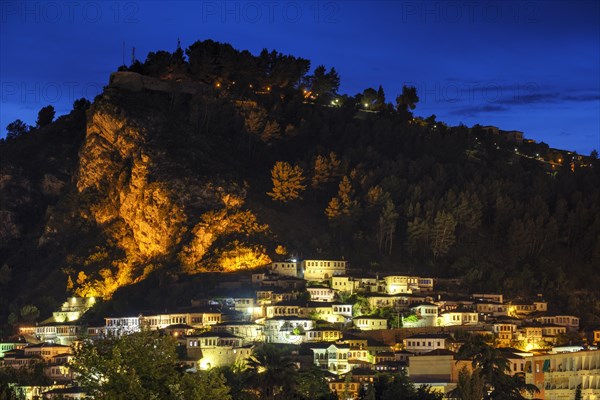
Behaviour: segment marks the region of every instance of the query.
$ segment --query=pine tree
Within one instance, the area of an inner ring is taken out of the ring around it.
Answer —
[[[431,234],[431,250],[435,259],[446,254],[449,250],[456,240],[455,232],[456,222],[452,214],[440,210],[436,215],[433,228]]]
[[[332,181],[334,177],[339,176],[341,166],[341,162],[337,158],[336,154],[333,152],[331,152],[328,157],[319,155],[315,159],[314,164],[314,171],[311,186],[316,189],[319,188]]]
[[[337,197],[333,197],[328,204],[328,205],[325,211],[325,214],[329,220],[333,220],[339,218],[342,214],[342,207],[340,202],[338,198]]]
[[[279,124],[275,121],[268,121],[265,125],[263,130],[259,138],[264,142],[270,142],[278,139],[281,137],[280,128]]]
[[[344,176],[341,181],[339,185],[338,196],[342,209],[342,213],[346,216],[351,217],[355,215],[357,211],[358,207],[358,202],[354,198],[354,191],[351,184],[350,179],[346,176]]]
[[[410,254],[414,254],[426,243],[429,236],[430,228],[426,221],[418,217],[414,217],[413,220],[408,222],[407,227],[407,240],[406,244],[407,250]]]
[[[394,204],[391,200],[388,200],[383,208],[379,218],[378,225],[378,231],[379,249],[381,253],[383,243],[388,249],[390,255],[392,251],[393,235],[395,231],[397,221],[399,214],[396,212]]]
[[[314,172],[311,184],[312,187],[316,189],[323,186],[325,184],[330,181],[331,177],[330,172],[328,165],[327,158],[323,156],[319,155],[314,159]]]
[[[266,192],[273,200],[277,201],[286,202],[300,198],[300,194],[305,190],[306,186],[302,184],[304,180],[303,171],[299,166],[293,166],[286,162],[278,161],[275,164],[271,172],[273,187],[272,192]]]

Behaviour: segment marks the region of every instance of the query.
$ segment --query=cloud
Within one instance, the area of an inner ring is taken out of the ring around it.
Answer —
[[[567,101],[579,102],[596,101],[600,100],[600,94],[581,94],[579,95],[569,95],[563,96],[563,99]]]
[[[501,112],[509,110],[509,108],[504,106],[491,104],[480,106],[466,107],[451,111],[450,113],[454,115],[458,115],[468,117],[474,117],[480,114],[484,113],[488,113]]]
[[[495,103],[504,104],[516,104],[520,105],[531,104],[559,103],[576,102],[576,103],[583,102],[596,101],[600,100],[600,94],[582,93],[577,94],[576,92],[569,94],[563,94],[556,92],[545,92],[543,93],[534,93],[521,95],[517,94],[511,98],[505,98],[498,101]]]
[[[547,93],[518,94],[516,94],[511,98],[506,98],[498,101],[498,103],[503,104],[528,104],[551,103],[556,103],[560,97],[560,94],[556,93],[549,92]]]

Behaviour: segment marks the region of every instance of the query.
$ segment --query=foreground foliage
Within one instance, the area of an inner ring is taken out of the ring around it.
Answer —
[[[223,375],[216,370],[191,372],[185,372],[177,359],[176,342],[171,336],[162,336],[158,333],[146,331],[125,336],[119,339],[105,339],[94,342],[84,341],[76,350],[74,360],[71,366],[74,373],[78,374],[79,383],[90,390],[90,394],[96,399],[137,399],[141,400],[154,399],[188,400],[231,399]]]

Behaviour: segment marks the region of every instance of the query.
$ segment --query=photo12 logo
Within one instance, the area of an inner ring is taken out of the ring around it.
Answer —
[[[3,24],[10,23],[30,24],[79,23],[121,23],[130,24],[139,22],[139,14],[140,8],[139,3],[130,1],[124,2],[100,1],[96,2],[82,1],[66,1],[62,2],[48,1],[1,1],[0,6],[0,20]]]
[[[92,100],[103,91],[103,85],[93,82],[80,83],[76,82],[17,82],[8,81],[0,83],[0,98],[2,103],[43,104],[71,103],[80,98],[86,98]]]
[[[540,5],[533,1],[453,1],[404,1],[400,3],[400,22],[405,23],[415,22],[420,23],[520,23],[536,23]]]
[[[414,86],[417,90],[420,104],[425,104],[429,102],[438,103],[493,103],[504,102],[521,103],[534,96],[540,93],[540,88],[538,84],[534,82],[515,83],[511,84],[491,82],[408,82],[403,85],[408,86]]]
[[[247,23],[251,24],[258,23],[296,23],[305,22],[319,24],[332,24],[338,22],[340,11],[340,3],[331,1],[323,2],[308,2],[303,1],[293,2],[278,2],[268,1],[264,2],[246,1],[202,1],[201,6],[201,22],[206,23],[214,22],[225,23]]]

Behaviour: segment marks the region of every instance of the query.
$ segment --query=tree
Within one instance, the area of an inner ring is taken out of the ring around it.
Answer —
[[[181,400],[212,400],[214,399],[231,400],[230,389],[227,385],[227,382],[222,372],[216,369],[211,369],[206,371],[198,371],[194,373],[185,373],[182,377],[179,384],[179,392],[177,398]]]
[[[74,101],[73,106],[73,108],[74,110],[83,111],[87,110],[91,105],[90,101],[84,98],[80,98],[80,99]]]
[[[471,359],[474,372],[478,372],[484,385],[484,399],[503,399],[525,400],[523,393],[533,394],[539,391],[535,385],[526,384],[522,376],[516,375],[510,376],[510,363],[499,350],[487,344],[480,337],[472,337],[463,344],[457,355],[457,359],[462,360]]]
[[[6,285],[11,282],[12,276],[12,271],[8,264],[3,264],[0,268],[0,287],[2,287]]]
[[[403,372],[391,375],[387,374],[380,375],[380,379],[375,384],[376,398],[383,400],[394,400],[398,399],[415,400],[441,400],[443,394],[438,392],[433,392],[429,386],[423,386],[418,389],[416,389],[404,371]]]
[[[358,201],[354,197],[354,191],[350,180],[348,176],[344,176],[339,184],[337,197],[339,197],[342,208],[342,214],[348,217],[354,216],[356,214],[358,207]]]
[[[271,174],[273,186],[272,192],[267,192],[267,195],[276,201],[286,202],[300,198],[300,194],[305,190],[306,186],[302,184],[304,180],[303,171],[299,166],[292,166],[289,163],[281,161],[277,161],[272,169]]]
[[[455,232],[456,222],[452,214],[440,210],[435,217],[433,228],[431,232],[431,250],[435,259],[446,254],[449,250],[456,240]]]
[[[323,102],[328,102],[332,96],[334,96],[339,88],[340,84],[340,78],[335,68],[331,68],[328,73],[323,65],[320,65],[314,70],[313,75],[307,77],[309,87],[313,95],[319,98]]]
[[[403,86],[402,94],[396,98],[396,106],[399,111],[403,111],[414,110],[419,100],[417,93],[416,88],[411,86],[412,87]]]
[[[575,399],[573,400],[582,400],[582,385],[580,384],[578,384],[576,388],[575,397]]]
[[[337,197],[333,197],[329,202],[328,205],[325,210],[325,214],[329,220],[335,220],[339,218],[342,214],[342,206],[339,199]]]
[[[481,375],[481,371],[478,368],[471,373],[467,367],[463,366],[460,370],[457,384],[457,388],[453,391],[453,395],[463,400],[479,400],[483,398],[484,392],[484,382]]]
[[[91,395],[97,399],[150,399],[197,400],[221,399],[232,400],[224,376],[219,370],[200,371],[192,373],[180,373],[181,369],[177,357],[175,340],[169,336],[162,336],[156,332],[145,331],[118,338],[106,339],[94,342],[84,341],[75,351],[75,357],[71,365],[72,370],[77,372],[80,383],[91,391]]]
[[[6,133],[7,131],[6,138],[9,139],[14,139],[18,137],[22,136],[28,133],[31,128],[21,120],[17,119],[6,126]]]
[[[281,137],[280,128],[279,124],[275,121],[268,121],[265,125],[263,130],[260,136],[261,141],[266,142],[271,142],[280,138]]]
[[[162,336],[157,332],[142,331],[118,338],[112,338],[100,340],[93,342],[85,340],[75,349],[74,358],[70,368],[78,375],[79,383],[90,390],[90,395],[96,399],[137,399],[141,400],[177,398],[176,394],[181,393],[180,385],[182,381],[176,369],[177,363],[176,344],[175,339],[169,336]],[[188,387],[190,377],[186,379],[182,386]]]
[[[340,397],[342,399],[346,399],[350,398],[350,385],[352,382],[352,372],[348,372],[345,376],[344,381],[344,389]]]
[[[365,107],[367,109],[371,109],[375,104],[377,100],[377,97],[378,93],[372,88],[368,88],[363,91],[361,99],[361,106]]]
[[[39,309],[34,305],[32,305],[28,304],[30,305],[25,305],[21,308],[20,313],[20,314],[24,321],[28,323],[32,323],[36,321],[40,314]]]
[[[331,392],[327,383],[324,379],[324,371],[313,365],[310,369],[298,371],[297,384],[295,392],[303,399],[310,400],[314,399],[317,400],[322,400],[337,399],[337,397]]]
[[[399,216],[395,209],[394,203],[390,200],[388,200],[385,205],[381,212],[378,222],[378,234],[379,250],[381,251],[383,245],[385,244],[388,248],[389,254],[391,254],[392,250],[392,243],[393,235],[395,231],[396,227],[396,223]]]
[[[314,172],[311,184],[312,187],[316,189],[319,188],[332,181],[334,177],[338,176],[340,172],[341,163],[334,152],[329,153],[329,157],[320,155],[316,156],[314,162]]]
[[[261,399],[270,400],[284,393],[290,393],[296,386],[296,381],[297,375],[296,366],[289,357],[284,354],[284,350],[272,345],[265,344],[257,350],[249,359],[247,363],[250,376],[250,381],[255,389],[261,393]]]
[[[373,385],[372,384],[368,384],[366,385],[361,385],[359,392],[358,399],[359,400],[375,400],[377,399],[376,395],[376,391]]]
[[[411,254],[415,254],[418,250],[422,250],[426,248],[429,237],[431,232],[431,228],[429,224],[425,220],[415,216],[413,220],[409,220],[407,224],[407,240],[406,245],[407,251]]]
[[[17,395],[11,386],[7,383],[0,381],[0,400],[19,400],[21,396],[17,396]]]
[[[47,105],[49,106],[44,107],[39,111],[36,123],[36,126],[39,128],[44,127],[50,124],[54,120],[55,114],[55,110],[53,106],[51,105]]]
[[[246,113],[244,123],[246,129],[249,133],[259,135],[263,130],[267,116],[267,113],[265,109],[261,107],[257,107],[249,110],[250,111]]]

